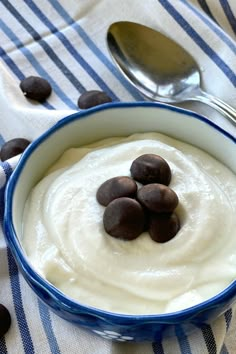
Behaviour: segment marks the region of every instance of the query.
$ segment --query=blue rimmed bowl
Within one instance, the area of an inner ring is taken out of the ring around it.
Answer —
[[[236,281],[230,284],[223,292],[200,304],[181,311],[167,314],[139,315],[126,315],[111,313],[76,302],[66,296],[37,273],[32,267],[21,245],[22,233],[22,217],[26,199],[33,186],[40,180],[46,171],[61,155],[65,150],[71,147],[80,146],[111,136],[127,136],[134,133],[156,131],[170,136],[199,147],[215,157],[236,173],[236,139],[203,117],[185,110],[157,103],[116,103],[104,105],[74,114],[61,120],[31,144],[22,155],[20,160],[7,185],[5,199],[4,231],[7,242],[22,274],[30,286],[42,301],[46,304],[59,316],[75,324],[88,329],[105,338],[121,341],[156,341],[162,338],[178,334],[179,336],[188,334],[198,327],[211,321],[226,312],[236,300]]]

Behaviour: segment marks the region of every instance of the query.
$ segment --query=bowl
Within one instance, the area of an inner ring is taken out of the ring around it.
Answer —
[[[236,281],[232,282],[226,289],[208,300],[184,310],[165,314],[139,315],[125,315],[106,311],[82,304],[69,298],[38,274],[31,265],[21,245],[22,217],[26,199],[31,189],[41,178],[45,172],[59,157],[67,149],[74,146],[81,146],[111,136],[127,136],[136,132],[145,132],[156,131],[170,136],[199,147],[218,159],[236,173],[236,151],[235,138],[205,118],[195,113],[168,105],[155,103],[141,102],[139,103],[116,103],[106,104],[76,113],[61,120],[32,143],[23,153],[17,166],[8,182],[5,195],[4,231],[6,240],[18,266],[26,281],[38,297],[53,311],[59,316],[72,323],[87,329],[104,338],[120,341],[157,341],[176,334],[180,336],[188,334],[203,325],[209,323],[228,310],[236,300]]]

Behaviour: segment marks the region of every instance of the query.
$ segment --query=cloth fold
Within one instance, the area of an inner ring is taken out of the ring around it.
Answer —
[[[78,97],[87,90],[95,89],[104,91],[115,101],[140,101],[145,99],[121,75],[109,56],[106,44],[106,31],[111,23],[122,20],[138,22],[161,31],[179,43],[195,57],[201,69],[202,86],[205,91],[220,98],[236,108],[236,45],[235,41],[236,29],[236,4],[234,0],[146,0],[142,2],[138,0],[65,0],[45,0],[35,1],[1,0],[0,5],[1,16],[0,21],[1,42],[0,47],[0,145],[11,138],[22,137],[33,140],[63,117],[71,114],[78,110],[77,103]],[[12,317],[12,326],[4,338],[0,338],[0,353],[41,353],[52,353],[143,354],[156,353],[160,354],[235,353],[236,349],[234,335],[236,327],[236,319],[232,308],[213,323],[182,339],[177,337],[158,343],[114,343],[91,334],[59,318],[37,299],[18,271],[14,260],[5,242],[2,230],[0,230],[0,301],[10,310]],[[44,105],[25,99],[19,88],[20,81],[29,75],[42,76],[51,83],[53,92]],[[236,128],[222,116],[209,107],[199,103],[182,103],[181,106],[203,114],[236,137]],[[18,156],[0,164],[0,219],[2,223],[4,206],[4,192],[6,183],[17,163]]]

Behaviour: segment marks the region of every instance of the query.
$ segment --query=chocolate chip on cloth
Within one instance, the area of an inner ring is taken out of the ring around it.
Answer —
[[[33,76],[29,76],[21,81],[20,86],[21,89],[25,96],[25,97],[41,102],[45,101],[49,96],[50,95],[52,90],[51,86],[48,81],[40,77]]]
[[[149,218],[149,227],[148,231],[152,239],[157,242],[162,243],[166,242],[170,240],[176,235],[180,228],[180,222],[178,216],[174,213],[150,213]]]
[[[116,238],[127,240],[132,240],[136,238],[143,232],[145,223],[145,216],[144,211],[141,205],[135,200],[127,197],[123,197],[114,200],[110,203],[109,203],[104,212],[103,218],[103,222],[105,230],[108,234]]]
[[[14,138],[3,144],[0,151],[0,159],[3,161],[5,161],[9,159],[10,158],[22,153],[30,143],[31,142],[26,139],[22,138]]]
[[[97,199],[98,202],[102,205],[106,206],[113,200],[122,197],[134,197],[136,194],[137,189],[137,185],[133,179],[127,176],[118,176],[110,179],[104,182],[99,188],[96,195]]]
[[[169,185],[171,178],[171,171],[169,166],[167,162],[161,156],[154,154],[144,154],[135,159],[132,164],[130,169],[132,177],[137,181],[143,184],[156,183],[164,184],[165,185]]]
[[[150,210],[157,213],[170,212],[171,212],[177,207],[178,203],[178,197],[176,193],[170,188],[162,184],[152,183],[154,184],[149,184],[142,187],[138,190],[137,195],[137,200],[145,207],[149,210]]]
[[[0,338],[4,336],[7,331],[9,330],[11,323],[11,318],[10,314],[8,310],[4,305],[0,304]]]
[[[82,94],[81,95],[78,100],[78,107],[82,109],[86,109],[89,108],[102,104],[111,102],[112,100],[105,92],[96,90],[90,90],[92,91],[87,91]]]

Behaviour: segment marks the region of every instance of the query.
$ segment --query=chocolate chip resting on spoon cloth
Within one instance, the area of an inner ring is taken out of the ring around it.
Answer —
[[[29,76],[21,81],[20,86],[21,89],[25,97],[41,102],[45,101],[50,95],[52,91],[51,85],[49,83],[46,79],[40,77],[34,76]]]
[[[142,233],[147,230],[154,241],[161,243],[169,241],[176,235],[180,228],[180,222],[178,216],[174,211],[178,204],[179,200],[177,194],[172,189],[167,186],[170,182],[171,178],[171,171],[169,165],[163,158],[158,155],[150,154],[145,154],[134,160],[131,166],[131,176],[138,181],[144,184],[137,191],[137,184],[132,178],[124,176],[114,177],[104,182],[98,189],[96,197],[98,202],[102,205],[106,207],[103,217],[103,223],[105,231],[111,236],[125,240],[132,240],[138,237]]]
[[[30,141],[26,139],[22,138],[16,138],[12,139],[3,144],[0,151],[0,157],[1,161],[5,161],[17,155],[22,153],[27,147],[30,143]]]
[[[111,102],[112,100],[105,92],[97,90],[91,90],[83,93],[81,95],[78,100],[78,107],[82,109],[86,109],[102,104]]]

